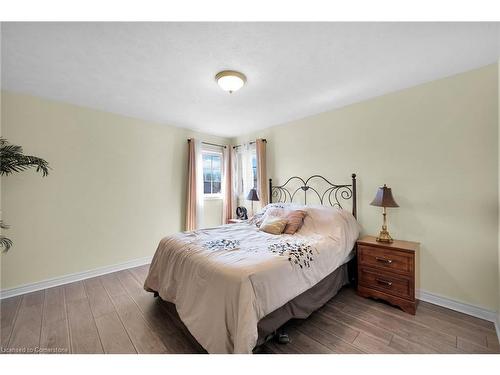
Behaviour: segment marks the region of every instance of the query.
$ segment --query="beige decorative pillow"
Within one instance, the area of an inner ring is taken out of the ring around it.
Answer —
[[[286,214],[285,215],[285,211],[283,208],[271,207],[269,207],[260,218],[257,218],[254,222],[259,228],[265,220],[266,218],[271,217],[276,217],[285,218]]]
[[[306,211],[299,210],[295,210],[290,212],[285,216],[286,221],[287,219],[287,224],[285,228],[283,233],[286,234],[290,234],[292,235],[296,233],[301,227],[303,223],[304,219],[306,215]]]
[[[287,224],[287,220],[283,218],[271,216],[269,216],[264,220],[260,226],[259,230],[263,231],[267,233],[278,235],[282,233],[285,228]]]

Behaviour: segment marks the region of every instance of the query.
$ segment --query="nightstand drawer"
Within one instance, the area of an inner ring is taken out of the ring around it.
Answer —
[[[414,265],[414,261],[413,254],[406,253],[401,251],[389,250],[381,248],[362,245],[358,245],[357,254],[360,265],[368,266],[380,269],[388,270],[409,275],[413,275]]]
[[[377,290],[402,298],[410,300],[414,300],[414,287],[411,279],[396,275],[396,274],[368,268],[360,267],[361,269],[359,280],[359,284],[365,287]]]

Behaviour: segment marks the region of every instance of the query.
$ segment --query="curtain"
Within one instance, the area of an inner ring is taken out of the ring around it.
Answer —
[[[255,154],[255,145],[245,144],[240,147],[241,151],[241,175],[242,183],[241,190],[239,196],[244,205],[248,208],[251,206],[251,202],[246,201],[246,198],[251,189],[255,187],[254,184],[253,173],[252,160]],[[253,211],[251,214],[253,215]]]
[[[243,185],[242,162],[242,147],[239,147],[233,151],[235,151],[233,155],[234,156],[233,161],[234,166],[233,173],[233,186],[234,192],[238,200],[238,205],[240,205],[240,196],[243,190]]]
[[[236,197],[234,188],[235,176],[234,172],[235,168],[234,169],[235,152],[232,146],[228,145],[223,150],[223,174],[222,178],[223,182],[222,186],[223,192],[223,224],[229,223],[229,220],[233,218],[234,211],[236,207]]]
[[[262,139],[257,139],[255,145],[256,145],[257,165],[257,192],[260,199],[261,208],[265,206],[269,203],[268,190],[268,185],[266,165],[266,141]]]
[[[204,195],[203,172],[202,144],[201,140],[196,140],[195,143],[196,172],[196,229],[203,228],[204,226]]]
[[[186,217],[185,230],[190,231],[196,229],[196,167],[195,148],[195,144],[194,139],[188,139],[188,179],[187,184],[186,207]]]
[[[191,231],[203,226],[203,175],[201,151],[201,142],[194,139],[188,139],[188,175],[186,201],[186,216],[185,231]]]

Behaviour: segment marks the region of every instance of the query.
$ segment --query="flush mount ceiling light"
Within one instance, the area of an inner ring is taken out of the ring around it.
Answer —
[[[230,70],[226,70],[220,72],[216,74],[215,79],[221,89],[230,93],[232,93],[238,90],[243,87],[246,82],[246,76],[239,72]]]

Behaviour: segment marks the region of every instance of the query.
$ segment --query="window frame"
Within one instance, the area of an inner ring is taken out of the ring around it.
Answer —
[[[222,186],[223,175],[224,171],[223,164],[223,154],[222,152],[209,149],[202,149],[201,151],[202,165],[202,175],[204,176],[203,165],[203,161],[204,155],[215,155],[220,157],[220,164],[221,186],[221,192],[219,193],[205,193],[204,188],[205,179],[203,178],[202,184],[203,182],[203,195],[204,199],[208,200],[215,199],[213,200],[223,199]],[[212,167],[212,171],[213,173],[213,169]]]

